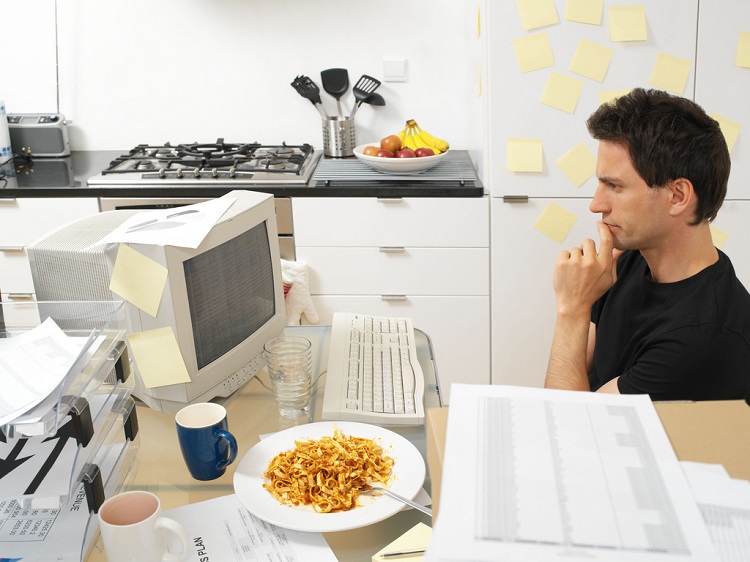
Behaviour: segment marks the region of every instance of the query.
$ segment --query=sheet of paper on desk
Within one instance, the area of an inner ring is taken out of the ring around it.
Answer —
[[[426,561],[554,560],[653,561],[706,561],[718,559],[700,511],[659,418],[648,396],[603,394],[501,386],[453,385],[447,427],[440,507]]]
[[[165,511],[164,515],[177,521],[185,527],[193,550],[185,562],[199,562],[205,560],[226,562],[235,561],[250,561],[283,560],[287,562],[306,562],[312,560],[319,562],[336,562],[336,558],[321,533],[309,533],[284,529],[261,520],[250,513],[241,503],[235,494],[229,495]]]

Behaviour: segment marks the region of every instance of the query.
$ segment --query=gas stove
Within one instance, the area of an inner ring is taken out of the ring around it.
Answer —
[[[288,184],[294,185],[307,184],[321,155],[309,144],[297,145],[274,145],[226,143],[220,138],[214,143],[205,144],[195,143],[187,144],[139,145],[111,162],[109,166],[98,175],[89,178],[88,186],[172,186],[203,185],[215,187],[226,186],[236,188],[259,185]]]

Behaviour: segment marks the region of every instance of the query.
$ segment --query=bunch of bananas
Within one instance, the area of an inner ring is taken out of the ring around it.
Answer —
[[[420,148],[431,148],[436,155],[445,152],[449,149],[449,143],[442,139],[433,136],[422,129],[419,126],[412,118],[406,121],[406,127],[396,135],[401,139],[403,148],[409,148],[415,151]]]

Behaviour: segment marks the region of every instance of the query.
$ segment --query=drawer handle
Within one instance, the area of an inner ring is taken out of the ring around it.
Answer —
[[[378,201],[385,204],[398,204],[403,203],[403,198],[400,197],[394,198],[378,197],[377,200]]]
[[[11,198],[1,197],[0,200],[0,204],[7,204],[5,205],[13,204],[16,202],[16,198]]]
[[[29,300],[33,299],[33,293],[7,293],[6,296],[8,300]]]
[[[407,300],[407,296],[405,295],[381,295],[381,300],[386,301],[405,301]]]
[[[0,252],[20,252],[18,253],[24,252],[25,248],[24,246],[4,246],[0,247]]]
[[[387,246],[383,246],[379,248],[379,251],[385,253],[403,253],[406,251],[405,247]]]

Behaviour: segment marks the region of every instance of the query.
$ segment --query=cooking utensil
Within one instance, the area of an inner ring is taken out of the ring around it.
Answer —
[[[376,93],[372,93],[364,100],[364,104],[365,103],[376,106],[385,106],[386,104],[384,98],[380,94]]]
[[[380,86],[381,82],[374,78],[363,74],[352,89],[356,102],[350,116],[352,118],[365,99],[371,94]]]
[[[336,99],[339,119],[343,119],[343,115],[340,98],[348,91],[349,83],[348,70],[341,68],[332,68],[321,71],[321,79],[324,90],[330,95]]]
[[[328,119],[328,115],[323,108],[319,88],[309,77],[302,75],[296,77],[294,81],[291,84],[299,94],[310,100],[319,112],[323,119]]]
[[[378,486],[368,485],[368,488],[363,489],[361,493],[381,492],[401,502],[430,516],[432,516],[432,510],[415,502],[388,489]]]

